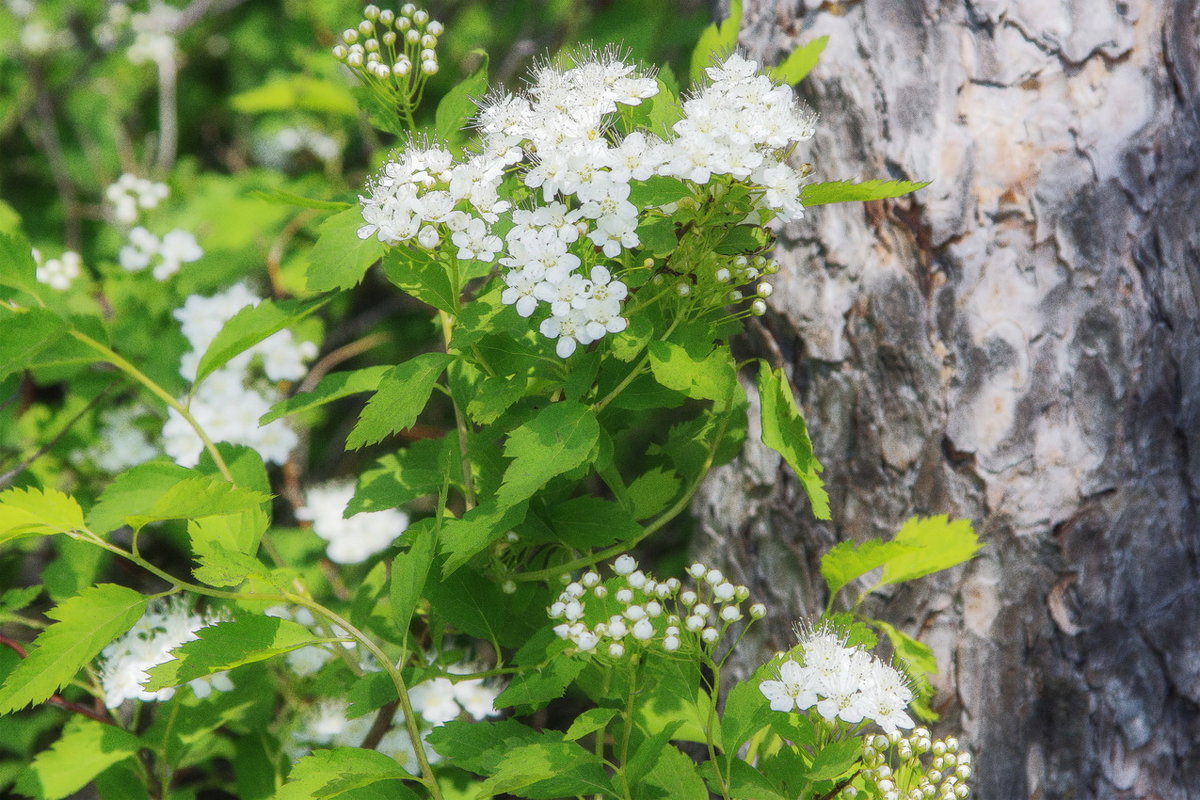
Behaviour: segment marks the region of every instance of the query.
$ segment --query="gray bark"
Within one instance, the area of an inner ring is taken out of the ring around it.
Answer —
[[[912,199],[814,209],[784,232],[771,328],[797,388],[832,495],[833,523],[816,523],[786,467],[754,441],[740,460],[715,472],[696,506],[702,524],[696,551],[746,582],[775,611],[742,657],[743,670],[793,643],[792,621],[816,615],[824,601],[818,557],[838,540],[892,535],[909,515],[947,513],[972,519],[987,546],[975,562],[880,598],[870,610],[934,647],[940,666],[935,702],[944,732],[960,731],[978,759],[978,798],[1200,798],[1200,57],[1200,9],[1184,0],[976,0],[962,3],[909,0],[839,3],[747,0],[742,42],[752,55],[775,64],[795,43],[830,34],[823,61],[799,89],[822,118],[809,154],[820,179],[891,177],[935,180]]]

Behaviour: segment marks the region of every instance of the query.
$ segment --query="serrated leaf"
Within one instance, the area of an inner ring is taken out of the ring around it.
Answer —
[[[47,535],[85,529],[83,510],[73,498],[55,489],[13,488],[0,493],[0,543],[10,540],[30,536]]]
[[[268,495],[236,487],[220,479],[207,476],[188,477],[175,484],[160,495],[148,507],[123,515],[123,522],[135,528],[140,528],[149,523],[171,519],[196,519],[260,509],[261,504],[270,500]]]
[[[200,565],[192,570],[193,576],[202,583],[217,587],[236,586],[252,575],[264,576],[266,569],[258,559],[243,552],[229,549],[218,541],[207,544],[198,544],[193,533],[193,549]],[[192,534],[192,527],[189,523],[189,534]]]
[[[452,314],[456,312],[458,290],[453,284],[446,267],[429,252],[416,246],[398,246],[388,250],[382,261],[382,267],[385,275],[396,287],[439,310]]]
[[[71,719],[60,737],[50,748],[37,755],[15,788],[20,792],[43,800],[60,800],[78,791],[109,767],[135,755],[142,746],[138,737],[119,727],[76,716]]]
[[[146,598],[133,590],[112,584],[102,584],[90,587],[47,612],[47,616],[57,621],[39,634],[29,655],[9,674],[0,690],[0,714],[5,714],[45,700],[60,690],[112,640],[129,630],[145,612]]]
[[[731,400],[736,382],[735,366],[727,348],[716,348],[702,358],[695,358],[683,347],[675,343],[660,340],[651,342],[649,349],[651,370],[656,380],[668,388],[683,392],[689,397],[714,401],[720,407],[725,407]]]
[[[209,345],[199,362],[194,383],[198,384],[218,369],[224,366],[233,358],[281,330],[297,323],[327,303],[330,297],[316,297],[311,299],[278,301],[264,300],[253,306],[244,307],[224,325]]]
[[[633,514],[638,519],[645,519],[665,509],[675,498],[679,490],[681,483],[677,473],[660,467],[655,467],[635,478],[628,488],[628,494],[633,506]]]
[[[376,791],[370,795],[353,795],[359,798],[376,797],[380,800],[415,800],[416,795],[399,781],[412,777],[394,759],[373,750],[350,747],[341,747],[330,750],[318,750],[300,759],[292,768],[287,781],[275,795],[275,800],[321,800],[346,796],[352,790],[370,786]]]
[[[18,232],[0,234],[0,284],[24,291],[35,297],[40,297],[40,293],[43,289],[36,279],[37,266],[32,254],[32,248],[28,240]],[[0,359],[0,364],[7,363]]]
[[[267,616],[247,615],[234,620],[224,621],[196,630],[197,639],[187,642],[173,650],[174,659],[151,668],[147,673],[149,677],[144,686],[150,691],[182,685],[198,678],[276,656],[318,642],[311,631],[303,625],[284,619]]]
[[[643,181],[632,181],[630,187],[629,202],[640,208],[655,207],[669,204],[680,200],[691,195],[692,191],[685,183],[675,178],[660,176],[653,176]]]
[[[459,568],[521,522],[525,516],[527,504],[523,502],[509,507],[499,507],[494,497],[467,512],[461,519],[452,519],[444,521],[440,541],[440,551],[447,557],[442,566],[442,574],[447,575]]]
[[[860,183],[841,181],[808,184],[801,191],[801,202],[803,206],[809,207],[839,202],[858,202],[897,197],[905,195],[929,185],[929,181],[923,182],[873,180]]]
[[[488,778],[479,788],[479,795],[488,797],[507,792],[528,798],[545,799],[600,793],[613,795],[610,781],[602,768],[600,759],[573,742],[547,742],[518,747],[505,753]]]
[[[521,746],[547,742],[561,742],[563,738],[561,732],[550,730],[535,730],[514,720],[508,719],[495,722],[477,722],[451,721],[432,730],[427,740],[439,754],[458,767],[478,773],[485,774],[492,772],[504,753]]]
[[[407,631],[414,611],[423,593],[435,551],[434,531],[430,525],[413,525],[406,531],[405,538],[409,543],[409,549],[396,556],[392,563],[389,589],[391,610],[393,622],[400,631]]]
[[[578,676],[586,665],[586,661],[560,655],[551,659],[541,668],[519,673],[512,679],[507,687],[494,699],[494,706],[498,709],[516,706],[531,709],[541,708],[551,701],[562,697],[566,689]]]
[[[856,766],[861,752],[862,742],[858,737],[845,740],[829,743],[816,754],[806,776],[808,780],[813,781],[830,780],[840,778]]]
[[[309,266],[306,273],[307,289],[315,292],[351,288],[360,282],[369,267],[384,255],[386,247],[374,236],[363,239],[358,237],[358,230],[366,224],[359,207],[353,206],[330,216],[318,226],[318,238],[308,255]]]
[[[689,73],[693,84],[699,84],[705,77],[704,69],[714,64],[720,59],[732,52],[736,46],[742,19],[742,0],[732,0],[730,7],[730,15],[719,24],[712,24],[702,32],[692,53]]]
[[[612,339],[611,352],[614,357],[622,361],[629,362],[640,355],[653,336],[653,324],[643,316],[635,316],[630,320],[629,324],[625,330],[613,336],[605,338]]]
[[[447,576],[441,577],[431,574],[427,580],[425,594],[435,612],[463,632],[475,637],[509,646],[519,644],[528,634],[531,626],[528,620],[511,614],[509,598],[495,584],[474,570],[464,567]]]
[[[442,486],[444,474],[441,466],[444,448],[453,448],[457,454],[457,437],[444,437],[440,439],[427,439],[419,440],[378,460],[376,466],[366,470],[359,477],[355,496],[347,507],[347,513],[352,514],[367,511],[375,511],[396,508],[425,495],[437,493]],[[461,474],[452,471],[451,480],[461,480]],[[451,461],[452,468],[460,470],[456,458]]]
[[[0,379],[27,368],[45,363],[61,363],[65,360],[98,361],[96,353],[68,336],[69,322],[46,309],[35,308],[16,310],[0,305]]]
[[[914,517],[908,520],[897,534],[893,541],[909,546],[910,550],[889,560],[884,566],[881,585],[905,582],[964,563],[973,557],[982,547],[969,520],[950,520],[946,514],[926,518]]]
[[[695,762],[675,747],[671,745],[665,745],[660,751],[657,759],[643,780],[645,784],[665,792],[665,796],[675,800],[709,800],[709,792],[697,771]]]
[[[592,411],[578,402],[565,401],[551,404],[540,411],[529,421],[511,432],[504,448],[504,455],[512,460],[505,472],[498,496],[500,506],[512,506],[531,496],[552,478],[584,464],[599,440],[599,425]]]
[[[764,444],[782,455],[800,480],[809,498],[815,518],[825,520],[830,519],[829,500],[819,473],[824,469],[814,455],[804,420],[797,406],[789,384],[782,370],[770,370],[765,362],[760,362],[758,385],[761,407],[762,429],[761,438]]]
[[[721,741],[727,753],[734,753],[757,732],[769,724],[769,718],[772,713],[769,702],[759,688],[760,681],[750,679],[737,684],[727,693],[725,705],[721,718]]]
[[[435,114],[435,126],[440,137],[449,142],[458,141],[462,136],[462,129],[477,111],[477,103],[488,91],[488,54],[483,49],[474,49],[468,55],[480,56],[480,62],[475,71],[445,93],[438,105]]]
[[[269,189],[254,189],[247,192],[248,196],[263,200],[268,203],[322,210],[343,210],[355,206],[351,203],[342,201],[321,200],[304,196],[278,188]]]
[[[392,367],[380,365],[356,370],[331,373],[322,378],[311,391],[298,393],[275,404],[258,422],[262,425],[283,417],[311,410],[347,396],[377,389],[383,377]]]
[[[910,545],[899,542],[886,542],[876,539],[872,539],[859,544],[849,541],[840,542],[821,559],[820,571],[832,595],[857,578],[881,566],[891,559],[912,549]]]
[[[549,508],[548,518],[560,542],[573,548],[584,550],[591,548],[603,547],[618,541],[635,539],[642,532],[642,528],[628,511],[616,503],[599,498],[585,496],[554,504]]]
[[[610,708],[592,708],[579,715],[569,727],[564,737],[567,741],[575,741],[605,727],[611,719],[620,713],[618,709]]]
[[[380,381],[378,389],[365,406],[357,423],[347,438],[346,449],[356,449],[379,442],[393,433],[411,427],[427,404],[435,384],[452,358],[444,353],[430,352],[418,356],[391,369]]]
[[[784,62],[771,68],[769,72],[770,78],[775,82],[794,85],[800,82],[817,64],[820,56],[828,43],[829,36],[821,36],[793,50]]]
[[[480,383],[476,392],[467,405],[467,413],[475,423],[482,425],[491,424],[523,396],[527,385],[526,378],[518,376],[489,376]]]

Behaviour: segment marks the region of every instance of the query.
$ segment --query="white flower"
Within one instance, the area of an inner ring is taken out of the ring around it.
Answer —
[[[306,505],[297,511],[298,518],[312,523],[312,531],[328,542],[326,555],[336,563],[359,563],[390,546],[407,528],[409,519],[404,512],[393,509],[359,513],[347,519],[342,515],[354,494],[354,482],[347,481],[311,487],[306,492]]]
[[[808,705],[802,705],[799,699],[805,694],[807,677],[803,667],[794,660],[790,659],[781,664],[779,670],[779,680],[764,680],[759,685],[760,691],[770,702],[771,710],[787,712],[795,710],[803,710]]]

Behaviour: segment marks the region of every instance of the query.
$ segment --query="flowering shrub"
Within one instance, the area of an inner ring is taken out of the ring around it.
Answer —
[[[738,683],[726,669],[731,653],[768,609],[714,566],[694,563],[681,575],[655,576],[630,552],[685,512],[711,468],[736,456],[750,428],[746,383],[755,382],[759,435],[795,471],[817,519],[830,517],[819,463],[781,364],[735,360],[728,343],[746,318],[767,313],[775,231],[822,203],[895,197],[922,183],[811,183],[811,167],[797,162],[817,120],[792,95],[823,44],[816,41],[771,70],[733,51],[740,12],[705,34],[694,55],[694,87],[683,92],[672,72],[637,65],[615,49],[571,51],[538,63],[523,91],[487,87],[487,60],[437,102],[431,129],[417,125],[446,27],[409,3],[394,11],[370,5],[331,49],[374,125],[399,143],[349,202],[263,188],[258,201],[300,209],[287,237],[309,229],[315,240],[289,269],[274,246],[265,284],[236,268],[217,280],[219,233],[173,227],[169,185],[127,171],[102,192],[108,246],[43,261],[16,228],[0,235],[0,372],[37,388],[60,385],[97,440],[68,446],[60,481],[41,464],[60,447],[52,426],[24,425],[34,456],[2,478],[0,548],[29,557],[62,552],[39,583],[0,594],[0,621],[38,631],[31,644],[0,633],[0,715],[72,714],[54,744],[21,766],[15,789],[34,798],[63,798],[93,780],[101,797],[166,796],[214,785],[251,798],[415,797],[814,798],[966,797],[972,762],[953,740],[930,740],[932,652],[900,630],[857,611],[866,593],[963,563],[979,548],[969,524],[940,517],[910,520],[892,540],[839,544],[821,562],[830,604],[793,646]],[[388,362],[334,370],[373,341],[324,345],[324,332],[351,316],[354,288],[362,282],[419,301],[438,338]],[[156,65],[160,82],[175,79],[179,12],[161,6],[131,16],[112,5],[94,35],[104,48],[129,38],[128,59]],[[336,429],[345,397],[369,395],[341,429],[334,481],[308,481],[298,457],[322,418]],[[307,146],[327,165],[338,160],[333,138],[295,134],[281,165]],[[43,624],[30,610],[44,591],[55,602]],[[877,580],[854,601],[841,596],[867,575]]]

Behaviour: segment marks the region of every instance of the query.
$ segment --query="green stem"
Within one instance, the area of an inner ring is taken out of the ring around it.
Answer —
[[[623,723],[621,735],[620,752],[617,771],[625,800],[632,800],[631,788],[625,771],[627,766],[634,719],[634,701],[636,693],[638,669],[638,658],[636,654],[630,658],[630,675],[625,708],[623,712]]]
[[[592,406],[592,410],[598,414],[620,394],[634,380],[641,374],[650,357],[648,348],[637,363],[620,383],[606,396]],[[664,340],[672,333],[678,322],[677,318],[659,339]]]
[[[464,499],[467,511],[476,506],[476,498],[469,454],[468,434],[466,421],[461,409],[455,399],[452,392],[448,392],[453,410],[456,424],[463,475]],[[439,312],[445,346],[448,352],[453,333],[453,320],[450,315],[443,311]]]
[[[717,704],[721,683],[721,668],[719,664],[710,660],[710,666],[712,670],[712,681],[709,694],[709,711],[705,735],[710,761],[724,800],[730,800],[729,790],[727,777],[722,770],[720,762],[717,757],[714,741],[714,732],[717,728]]]
[[[189,411],[159,385],[114,351],[80,331],[72,329],[69,332],[73,337],[102,355],[106,361],[139,383],[183,417],[193,429],[214,461],[223,478],[230,483],[235,483],[233,476],[223,458],[213,442]]]

